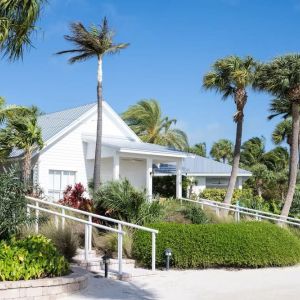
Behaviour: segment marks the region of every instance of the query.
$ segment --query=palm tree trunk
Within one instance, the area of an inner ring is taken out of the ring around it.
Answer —
[[[103,105],[102,84],[102,56],[98,56],[98,70],[97,97],[97,121],[96,142],[95,153],[94,174],[93,182],[94,184],[94,191],[97,191],[100,186],[100,182],[101,178],[100,176],[101,170],[101,156],[102,134],[102,117]]]
[[[31,168],[31,151],[32,150],[28,149],[26,150],[25,150],[23,166],[23,180],[25,185],[28,186],[29,182],[30,182]]]
[[[236,139],[235,144],[233,161],[231,174],[226,194],[224,201],[224,203],[230,204],[233,194],[236,182],[238,172],[240,157],[240,153],[242,136],[243,122],[243,118],[242,118],[237,121],[236,135]]]
[[[295,190],[297,177],[298,167],[298,163],[299,157],[298,153],[299,135],[299,105],[297,102],[293,102],[292,105],[292,140],[290,158],[290,172],[288,189],[283,209],[282,210],[281,215],[285,220],[288,215],[292,203]]]

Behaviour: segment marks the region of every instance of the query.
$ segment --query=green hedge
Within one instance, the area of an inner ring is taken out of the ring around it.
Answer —
[[[287,230],[279,228],[278,226],[269,223],[259,222],[244,222],[246,223],[208,224],[197,225],[195,224],[159,223],[148,225],[152,228],[158,229],[159,233],[157,237],[157,266],[162,268],[165,264],[164,249],[171,248],[173,253],[171,263],[172,267],[179,268],[237,267],[241,268],[245,267],[250,268],[278,266],[287,266],[296,264],[300,262],[300,240]],[[133,255],[141,265],[147,266],[151,266],[151,236],[148,232],[137,231],[134,238]]]
[[[48,239],[44,236],[40,235],[30,236],[22,240],[0,241],[0,281],[10,281],[36,279],[46,277],[52,277],[66,275],[69,271],[69,265],[65,258],[61,256],[50,239]]]
[[[224,189],[208,188],[209,189],[204,189],[199,195],[200,198],[203,198],[216,201],[223,202],[225,198],[226,192],[228,190]],[[250,189],[235,189],[233,195],[232,203],[236,203],[237,200],[252,199],[253,197],[253,191]]]

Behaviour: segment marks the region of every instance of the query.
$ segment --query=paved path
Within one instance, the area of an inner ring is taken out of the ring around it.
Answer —
[[[300,266],[295,267],[243,270],[238,271],[234,270],[215,269],[205,270],[171,271],[168,272],[158,271],[156,275],[133,278],[131,282],[123,282],[114,280],[99,278],[95,278],[91,275],[88,288],[79,293],[62,299],[81,299],[90,300],[95,299],[110,300],[121,300],[126,299],[131,300],[150,299],[173,300],[235,300],[239,299],[246,300],[280,300],[284,299],[293,300],[300,300]]]

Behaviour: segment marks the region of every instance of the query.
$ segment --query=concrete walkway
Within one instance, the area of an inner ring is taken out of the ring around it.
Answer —
[[[134,277],[131,282],[123,282],[109,279],[97,278],[91,275],[88,288],[79,293],[62,299],[86,299],[118,300],[125,299],[136,300],[140,299],[187,300],[235,300],[239,299],[246,300],[274,300],[281,299],[296,300],[300,299],[300,266],[295,267],[243,270],[238,271],[234,270],[214,269],[204,270],[170,271],[168,272],[158,271],[156,275],[138,277]]]

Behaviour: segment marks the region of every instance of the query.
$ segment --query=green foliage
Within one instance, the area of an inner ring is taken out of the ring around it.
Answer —
[[[65,257],[67,261],[71,262],[73,257],[76,255],[77,250],[79,243],[78,239],[79,239],[78,235],[76,234],[71,226],[66,225],[64,229],[59,228],[59,229],[56,228],[54,224],[51,222],[41,226],[41,228],[40,232],[46,237],[50,239],[54,244],[59,253]]]
[[[182,131],[178,129],[171,127],[176,123],[176,119],[169,119],[169,117],[163,117],[160,105],[158,101],[154,99],[146,99],[140,101],[134,105],[129,107],[127,111],[122,114],[122,118],[135,133],[145,142],[157,144],[165,146],[173,147],[177,149],[183,150],[188,147],[188,142],[186,134]]]
[[[0,239],[7,239],[11,235],[17,233],[24,225],[29,223],[30,221],[27,216],[26,207],[25,191],[24,186],[19,179],[14,171],[10,169],[10,171],[6,173],[0,174],[0,235]]]
[[[224,163],[228,162],[227,163],[232,161],[233,155],[233,150],[234,146],[232,142],[229,140],[225,139],[221,139],[219,140],[213,144],[211,149],[210,154],[212,158],[218,161],[222,161]]]
[[[300,262],[300,240],[288,231],[270,223],[258,222],[246,222],[243,223],[191,225],[171,223],[160,223],[148,225],[151,227],[159,230],[157,238],[157,266],[162,268],[165,264],[165,260],[164,251],[167,247],[172,249],[171,265],[176,268],[183,268],[181,269],[191,268],[226,267],[249,268],[285,266],[294,265]],[[134,241],[133,254],[136,259],[142,264],[149,267],[151,264],[151,234],[139,230],[135,235]]]
[[[213,189],[206,189],[202,191],[199,195],[200,199],[201,198],[222,202],[223,202],[226,194],[226,189],[215,189],[211,188]],[[232,203],[236,203],[236,201],[240,201],[244,199],[248,199],[253,197],[253,193],[251,189],[235,189],[233,194]]]
[[[22,240],[0,241],[0,281],[11,281],[35,279],[39,278],[61,276],[67,274],[69,271],[69,265],[63,256],[60,255],[51,240],[41,235],[34,236],[29,236]]]
[[[35,25],[39,17],[42,8],[46,0],[13,0],[11,1],[1,1],[0,10],[0,49],[9,59],[13,60],[24,57],[23,56],[24,49],[32,45],[31,42],[31,35],[36,29]]]
[[[200,143],[198,143],[191,147],[188,147],[186,151],[190,153],[191,153],[204,157],[206,157],[206,143],[204,142]]]
[[[185,205],[187,206],[183,209],[183,213],[186,218],[190,220],[192,224],[202,224],[211,223],[211,219],[205,213],[201,208],[199,205]]]
[[[162,207],[158,201],[149,202],[145,191],[141,191],[134,188],[127,179],[120,181],[111,181],[101,186],[94,196],[94,203],[96,211],[99,214],[108,216],[117,219],[141,225],[147,222],[157,221],[160,217],[162,213]]]
[[[153,179],[153,194],[155,195],[159,195],[160,197],[164,197],[168,198],[172,197],[176,197],[176,175],[173,175],[169,176],[154,176]],[[187,189],[189,185],[189,180],[186,176],[182,176],[182,197],[186,197],[187,193]]]

